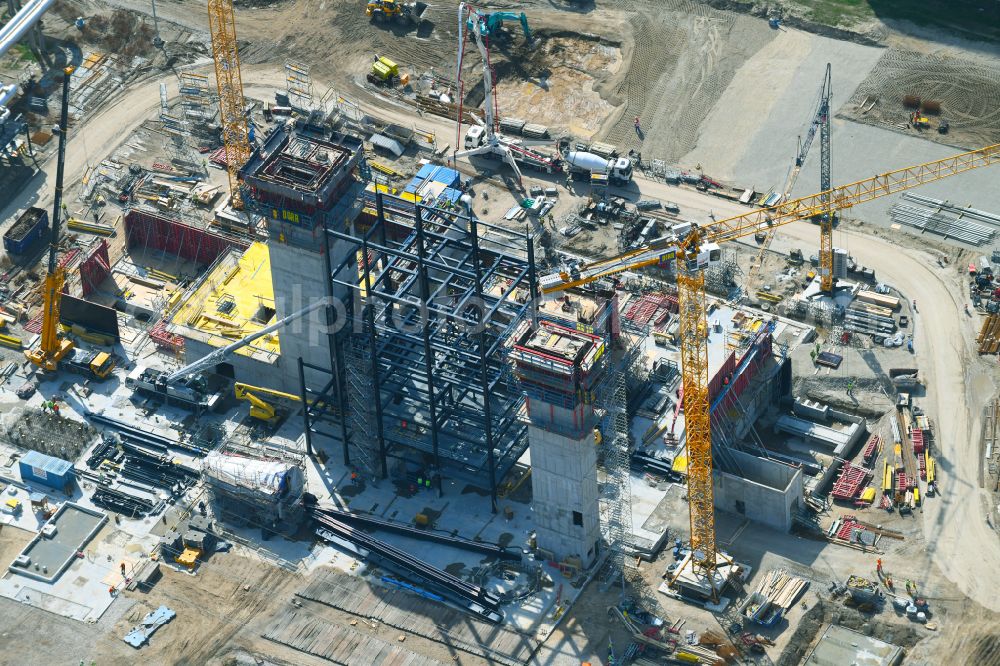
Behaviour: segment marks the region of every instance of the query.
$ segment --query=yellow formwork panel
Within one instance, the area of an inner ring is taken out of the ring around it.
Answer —
[[[211,335],[210,343],[220,347],[230,343],[233,338],[239,339],[252,334],[274,321],[274,298],[268,247],[258,242],[252,244],[237,261],[221,261],[190,297],[182,304],[173,317],[173,321]],[[258,350],[280,354],[279,338],[276,332],[257,340],[251,345],[235,352],[251,356]],[[261,321],[260,313],[269,307],[271,318],[267,321]]]

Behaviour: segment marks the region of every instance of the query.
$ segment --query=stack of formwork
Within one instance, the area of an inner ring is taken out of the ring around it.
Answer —
[[[854,466],[849,462],[845,461],[842,468],[839,476],[834,485],[832,494],[835,499],[842,500],[852,500],[857,497],[861,489],[867,482],[871,474],[870,470]]]
[[[980,354],[996,354],[1000,349],[1000,314],[994,313],[987,316],[983,323],[977,340]]]
[[[867,443],[863,451],[863,459],[866,464],[871,464],[874,460],[881,448],[881,436],[874,433]]]

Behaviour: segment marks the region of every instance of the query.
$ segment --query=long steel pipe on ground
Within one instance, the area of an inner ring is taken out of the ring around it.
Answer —
[[[34,26],[41,18],[54,4],[55,0],[29,0],[6,25],[0,28],[0,58],[11,48],[17,44],[30,28]]]

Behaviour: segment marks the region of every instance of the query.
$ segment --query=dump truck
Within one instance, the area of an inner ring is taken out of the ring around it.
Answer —
[[[367,76],[367,80],[373,84],[391,87],[400,81],[400,75],[397,63],[383,56],[376,56],[370,71]]]
[[[115,357],[108,352],[84,349],[80,347],[74,347],[69,354],[61,361],[61,367],[72,372],[102,380],[108,378],[117,365]]]

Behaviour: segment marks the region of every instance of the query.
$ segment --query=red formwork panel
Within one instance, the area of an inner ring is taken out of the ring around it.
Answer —
[[[197,228],[178,221],[165,218],[145,212],[132,210],[128,212],[124,219],[128,248],[141,247],[156,249],[201,264],[210,264],[228,249],[233,248],[241,250],[248,248],[248,244],[232,238],[226,238],[205,229]]]
[[[91,254],[79,264],[78,270],[81,280],[82,294],[84,298],[95,292],[104,281],[111,273],[108,245],[105,239],[101,239]]]
[[[870,463],[878,453],[880,449],[881,439],[878,434],[874,434],[869,440],[866,445],[863,452],[863,459],[866,463]]]
[[[839,475],[833,487],[832,494],[835,499],[842,500],[850,500],[856,498],[859,494],[861,489],[866,485],[870,475],[870,470],[852,465],[850,462],[844,462]]]

